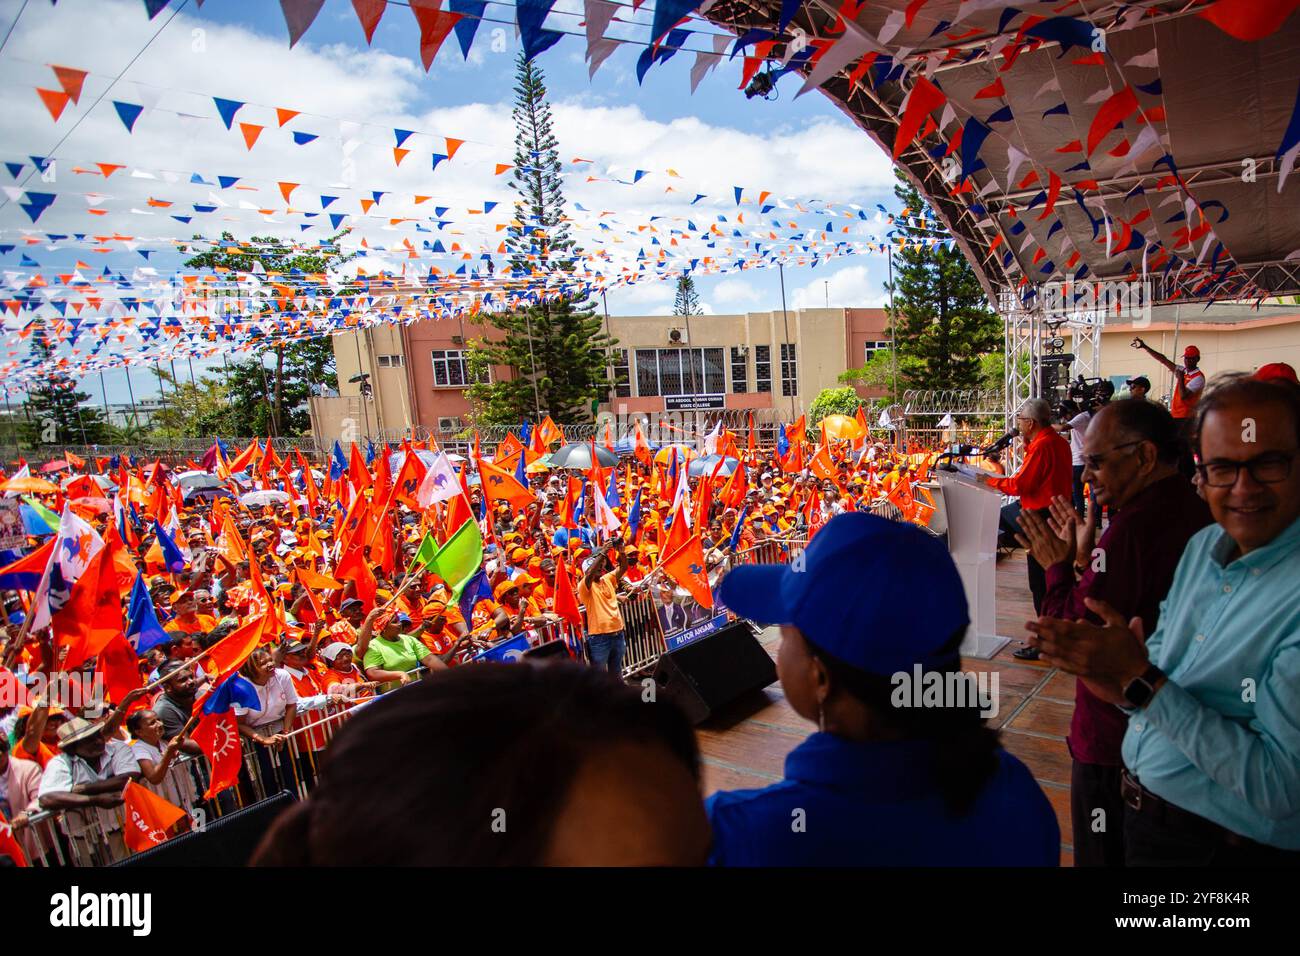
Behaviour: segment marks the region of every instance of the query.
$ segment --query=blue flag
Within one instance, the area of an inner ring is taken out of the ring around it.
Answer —
[[[621,507],[621,500],[617,485],[617,466],[611,469],[608,488],[605,495],[606,501],[611,509]]]
[[[777,445],[777,452],[779,457],[784,457],[789,452],[789,442],[786,433],[784,423],[781,423],[779,433]]]
[[[481,567],[470,579],[462,592],[459,604],[459,608],[465,621],[471,622],[473,609],[480,599],[493,597],[487,574]]]
[[[522,450],[519,455],[515,473],[515,477],[518,482],[526,488],[528,487],[528,481],[525,469],[525,455]]]
[[[376,454],[376,450],[372,440],[368,438],[367,441],[367,448],[365,456],[365,462],[368,468],[372,466]]]
[[[729,549],[733,554],[737,549],[750,506],[746,504],[738,519],[729,543]]]
[[[201,709],[204,714],[224,713],[230,711],[235,703],[250,709],[256,709],[262,706],[255,688],[251,682],[238,674],[233,674],[219,685],[204,703]]]
[[[641,520],[641,489],[638,488],[628,516],[629,534],[629,540],[635,540]]]
[[[531,433],[531,427],[527,419],[525,419],[520,430],[520,440],[524,447],[528,447],[530,443]]]
[[[336,481],[344,475],[348,468],[348,461],[337,439],[333,445],[329,474],[330,479]]]
[[[169,571],[176,572],[184,570],[187,562],[182,552],[164,528],[155,519],[154,526],[155,532],[162,552],[165,564]]]
[[[128,615],[128,627],[126,636],[138,656],[142,656],[153,647],[166,643],[170,640],[158,620],[154,606],[144,582],[143,575],[138,572],[130,597]]]
[[[585,496],[587,479],[583,478],[581,487],[576,506],[573,511],[572,518],[574,528],[581,528],[585,517]]]

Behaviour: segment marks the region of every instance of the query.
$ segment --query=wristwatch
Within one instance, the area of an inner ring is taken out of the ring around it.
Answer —
[[[1146,706],[1154,695],[1157,683],[1165,675],[1158,667],[1152,664],[1139,676],[1128,682],[1121,692],[1129,705],[1135,708],[1141,708]]]

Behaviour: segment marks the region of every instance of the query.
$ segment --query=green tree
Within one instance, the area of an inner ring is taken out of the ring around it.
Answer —
[[[697,316],[703,314],[698,294],[692,277],[688,274],[684,274],[678,279],[673,314],[679,316]]]
[[[596,402],[607,397],[612,383],[608,374],[609,350],[617,343],[604,330],[591,302],[585,300],[584,287],[572,274],[580,253],[568,229],[558,148],[542,70],[520,54],[517,62],[514,117],[516,140],[512,186],[517,195],[513,220],[506,234],[509,285],[528,288],[524,303],[511,311],[487,312],[487,321],[497,334],[469,342],[469,372],[473,383],[467,388],[477,424],[515,426],[522,420],[548,414],[559,424],[591,420]],[[487,381],[487,370],[494,365],[514,368],[515,376],[505,381]]]
[[[48,368],[28,390],[25,402],[25,419],[20,425],[19,434],[28,445],[74,445],[103,443],[108,436],[108,427],[99,408],[85,404],[90,398],[89,394],[76,390],[77,382],[71,375]],[[56,350],[43,323],[39,323],[31,337],[33,356],[43,362],[50,360]]]
[[[808,424],[815,427],[826,415],[840,414],[852,417],[864,403],[853,388],[848,386],[839,388],[825,388],[815,397],[810,407]]]
[[[988,308],[987,298],[970,264],[958,249],[940,244],[930,245],[935,230],[899,221],[898,232],[905,240],[901,249],[893,250],[893,294],[900,387],[932,389],[976,388],[981,384],[981,356],[997,350],[1003,342],[1003,330],[998,316]],[[922,218],[928,224],[938,222],[917,191],[899,172],[895,195],[908,212],[907,218]],[[904,355],[919,360],[917,364],[905,363]]]
[[[304,434],[310,431],[310,417],[306,407],[307,398],[326,389],[337,389],[338,383],[332,343],[328,336],[292,339],[271,336],[259,330],[254,333],[261,345],[249,360],[229,364],[228,394],[235,407],[226,434],[245,436],[268,434],[275,436]],[[340,252],[337,241],[349,232],[345,230],[327,239],[317,254],[302,253],[276,237],[253,237],[247,244],[206,251],[187,258],[185,265],[194,268],[222,268],[246,274],[315,277],[322,282],[328,271],[356,256]],[[275,301],[268,295],[238,305],[240,321],[262,322],[278,314]],[[222,238],[227,244],[236,242],[230,233],[223,233]]]

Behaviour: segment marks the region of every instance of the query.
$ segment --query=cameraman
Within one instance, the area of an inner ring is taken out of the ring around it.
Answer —
[[[1006,494],[1021,497],[1022,510],[1034,511],[1046,519],[1052,499],[1058,495],[1064,497],[1070,494],[1072,469],[1069,443],[1051,427],[1051,411],[1048,402],[1041,398],[1031,398],[1023,403],[1016,417],[1017,428],[1024,442],[1024,458],[1019,470],[1011,477],[1001,477],[982,472],[975,473],[975,480]],[[1028,578],[1036,613],[1040,607],[1046,588],[1046,572],[1031,555],[1027,556]],[[1015,652],[1017,658],[1030,660],[1037,659],[1037,651],[1030,646]]]
[[[1070,399],[1062,403],[1061,416],[1065,421],[1052,425],[1055,430],[1068,438],[1070,446],[1072,465],[1072,501],[1075,509],[1081,518],[1085,515],[1084,483],[1082,479],[1084,468],[1083,438],[1092,419],[1098,410],[1108,402],[1114,388],[1088,388],[1082,396],[1082,405]]]

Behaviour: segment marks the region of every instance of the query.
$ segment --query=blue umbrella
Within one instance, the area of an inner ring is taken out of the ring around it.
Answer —
[[[737,459],[728,456],[711,455],[693,459],[687,467],[689,477],[707,477],[713,474],[721,461],[722,465],[718,472],[719,476],[730,476],[735,470],[739,463]]]

